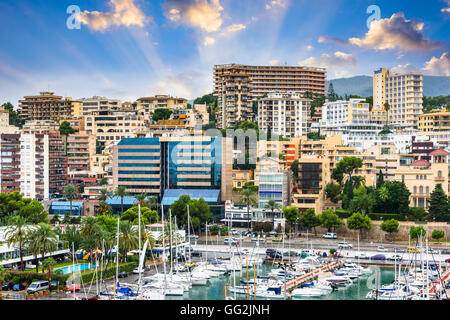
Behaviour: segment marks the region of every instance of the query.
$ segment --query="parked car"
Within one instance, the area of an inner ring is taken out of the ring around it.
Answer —
[[[283,258],[283,254],[281,252],[277,251],[275,252],[271,252],[273,253],[269,254],[269,258],[276,259],[281,259]]]
[[[258,237],[258,233],[256,232],[252,232],[250,235],[252,238],[257,237]]]
[[[441,254],[450,254],[450,250],[444,249],[446,250],[441,250]]]
[[[338,248],[341,249],[352,249],[352,245],[347,242],[339,242],[338,244]]]
[[[273,252],[276,252],[278,250],[271,248],[267,248],[266,251],[266,255],[268,255]]]
[[[14,282],[9,282],[5,283],[2,287],[2,290],[5,291],[13,290],[12,289],[14,285]]]
[[[199,251],[192,251],[191,254],[192,257],[201,257],[202,255],[203,254]]]
[[[337,239],[337,237],[336,233],[331,233],[329,232],[327,233],[322,236],[322,238],[329,239]]]
[[[402,256],[401,256],[398,254],[392,254],[394,255],[390,255],[386,258],[389,260],[395,260],[399,261],[402,260]]]
[[[224,240],[224,244],[228,245],[229,244],[235,245],[235,244],[239,243],[239,239],[235,238],[225,238]]]
[[[406,249],[402,248],[394,248],[394,252],[405,253],[406,251]]]
[[[27,290],[27,293],[33,293],[42,291],[47,290],[49,290],[49,282],[45,280],[41,280],[39,281],[35,281],[31,283]],[[16,289],[15,291],[17,291]]]
[[[445,262],[450,263],[450,258],[448,259],[446,259]]]
[[[138,267],[133,270],[133,274],[139,274],[139,267]],[[147,268],[143,268],[142,271],[142,273],[149,271],[149,269]]]
[[[277,232],[273,231],[271,231],[271,233],[270,231],[268,235],[272,237],[275,237],[279,234]]]
[[[198,239],[199,237],[199,236],[194,234],[190,234],[189,237],[189,238],[194,239]]]
[[[128,277],[128,273],[124,271],[120,272],[119,271],[118,278],[123,278]]]
[[[368,259],[369,257],[367,254],[363,253],[358,253],[353,257],[361,259]]]
[[[418,248],[414,247],[408,247],[407,250],[408,253],[420,253],[420,250]]]
[[[377,254],[373,256],[369,259],[376,260],[386,260],[386,256],[382,254]]]
[[[274,238],[273,237],[272,242],[282,242],[282,238],[280,237],[276,238]]]
[[[286,257],[295,257],[299,256],[299,253],[295,251],[286,251],[288,252],[283,252],[283,256]]]
[[[390,251],[386,248],[382,246],[378,246],[377,249],[377,251],[382,252],[387,252]]]

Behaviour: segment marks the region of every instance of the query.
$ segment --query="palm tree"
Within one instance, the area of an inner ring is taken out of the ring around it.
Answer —
[[[389,114],[390,106],[388,102],[386,101],[383,106],[384,106],[384,110],[386,111],[386,125],[388,124],[389,120]]]
[[[76,187],[74,185],[70,184],[66,186],[65,186],[63,191],[64,197],[66,197],[68,201],[69,199],[70,205],[70,215],[72,216],[72,201],[78,197],[78,191]]]
[[[56,250],[57,246],[57,237],[55,232],[49,225],[44,223],[40,223],[37,230],[36,231],[36,235],[38,243],[39,249],[40,247],[41,258],[44,259],[46,254]]]
[[[251,204],[256,204],[257,202],[256,198],[255,197],[256,192],[251,189],[247,188],[242,191],[242,195],[240,201],[240,203],[246,204],[247,206],[248,227],[248,232],[250,229],[251,221],[249,212],[249,208]]]
[[[96,218],[92,216],[89,216],[83,219],[81,228],[80,233],[82,237],[92,237],[96,235],[100,230],[101,229]]]
[[[6,278],[6,269],[1,264],[0,269],[0,300],[2,300],[2,291],[3,283],[5,282]]]
[[[353,188],[356,189],[361,185],[365,185],[365,177],[361,176],[353,176],[352,179],[353,184]]]
[[[96,200],[97,199],[101,201],[106,201],[107,197],[108,197],[108,193],[107,189],[103,188],[99,190],[99,194],[96,196]]]
[[[47,275],[49,283],[49,286],[51,286],[51,281],[53,268],[56,264],[56,262],[53,258],[49,257],[44,260],[42,264],[43,272],[44,272],[45,267],[48,271],[48,273]]]
[[[137,202],[141,205],[139,206],[143,207],[148,197],[149,196],[145,193],[143,193],[136,196]]]
[[[281,210],[282,206],[274,200],[270,200],[265,204],[264,209],[266,209],[271,210],[272,216],[272,222],[274,225],[274,211],[277,210]]]
[[[101,201],[96,209],[97,209],[97,214],[101,214],[101,215],[110,213],[111,211],[111,206],[105,201]]]
[[[39,271],[39,263],[38,256],[40,252],[40,244],[39,242],[37,230],[33,230],[35,231],[30,232],[29,236],[30,242],[28,246],[28,248],[32,254],[34,258],[35,262],[36,269],[36,273],[40,272]]]
[[[29,238],[29,229],[27,220],[23,217],[17,215],[11,217],[8,222],[9,226],[8,226],[6,231],[5,236],[8,246],[18,246],[19,248],[20,261],[21,265],[21,270],[24,271],[23,253],[23,249]]]
[[[115,192],[114,191],[114,196],[120,197],[121,199],[121,214],[123,214],[123,199],[124,197],[129,195],[126,191],[126,190],[125,186],[118,186]]]
[[[147,203],[150,210],[151,208],[151,211],[153,207],[156,208],[157,213],[160,210],[158,210],[160,206],[160,205],[157,201],[156,197],[154,196],[149,196],[148,199]]]
[[[124,256],[124,260],[126,263],[127,253],[130,251],[138,248],[138,236],[136,230],[137,229],[134,229],[132,224],[128,221],[122,221],[119,228],[120,232],[120,242],[122,243],[121,248],[123,248]]]

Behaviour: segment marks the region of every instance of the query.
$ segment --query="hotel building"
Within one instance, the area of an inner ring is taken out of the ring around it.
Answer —
[[[234,64],[214,65],[214,95],[218,97],[218,102],[220,110],[218,114],[218,126],[221,128],[234,127],[240,122],[253,119],[252,108],[252,101],[262,97],[271,92],[296,92],[301,94],[308,91],[325,95],[326,89],[326,70],[322,68],[315,68],[299,66],[253,66]]]
[[[42,92],[37,96],[24,96],[24,99],[19,101],[18,115],[23,119],[36,120],[58,120],[68,118],[72,116],[73,106],[71,98],[64,98],[61,96],[57,96],[52,92]]]
[[[389,105],[388,118],[388,122],[394,126],[407,127],[411,128],[417,126],[419,117],[422,113],[423,93],[423,78],[422,74],[416,73],[401,74],[393,73],[385,69],[381,68],[374,72],[373,83],[373,97],[374,107],[379,107],[383,108],[386,101]]]

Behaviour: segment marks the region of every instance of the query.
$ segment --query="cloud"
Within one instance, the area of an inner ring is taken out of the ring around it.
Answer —
[[[393,14],[390,18],[375,20],[371,22],[369,31],[365,34],[364,38],[350,38],[348,42],[363,48],[379,50],[393,49],[397,48],[407,50],[423,50],[440,48],[441,44],[436,41],[431,41],[425,38],[422,32],[423,32],[424,23],[417,21],[407,20],[402,12]]]
[[[349,41],[347,40],[342,39],[334,37],[328,36],[320,36],[318,39],[318,43],[320,43],[333,42],[341,45],[345,45],[349,44]]]
[[[432,57],[429,61],[425,62],[424,67],[418,68],[410,64],[400,65],[390,69],[394,72],[399,73],[408,73],[412,72],[417,73],[421,73],[425,75],[442,76],[450,76],[450,53],[445,51],[440,58]]]
[[[286,0],[268,0],[270,1],[266,2],[265,8],[268,10],[269,10],[278,6],[279,7],[286,8],[288,4],[288,1]]]
[[[209,32],[215,32],[221,29],[223,21],[221,14],[223,9],[218,0],[168,0],[163,5],[166,18],[175,23],[184,24],[195,28],[199,28],[204,31]]]
[[[450,12],[450,0],[444,0],[444,1],[447,5],[447,7],[441,9],[442,12]]]
[[[306,49],[308,50],[312,50],[315,48],[313,46],[309,45],[307,45]]]
[[[226,36],[232,33],[240,31],[246,29],[246,26],[242,24],[234,24],[225,28],[221,33],[221,35]]]
[[[269,65],[274,66],[279,64],[279,60],[270,60],[269,63]]]
[[[307,66],[316,67],[326,68],[330,72],[336,77],[343,77],[351,75],[349,69],[356,67],[357,63],[356,57],[351,54],[345,53],[338,51],[332,55],[326,54],[322,54],[319,58],[311,57],[305,60],[299,62],[298,64]]]
[[[124,26],[128,27],[133,26],[143,27],[150,19],[134,4],[134,0],[110,0],[108,5],[114,8],[112,12],[84,11],[79,14],[79,21],[95,31],[103,31],[111,27],[115,27]]]
[[[426,74],[433,75],[435,75],[450,76],[450,52],[446,52],[442,54],[440,58],[433,57],[428,61],[425,64],[424,70]]]
[[[216,42],[215,38],[207,36],[204,39],[204,43],[203,41],[204,46],[208,46],[212,45]]]

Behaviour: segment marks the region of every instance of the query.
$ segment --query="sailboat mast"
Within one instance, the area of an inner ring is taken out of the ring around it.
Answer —
[[[139,295],[141,287],[142,269],[140,262],[141,258],[141,253],[142,255],[141,248],[141,210],[140,201],[138,204],[138,226],[139,234],[138,232],[139,240],[138,246],[139,258],[139,267],[138,272],[139,270],[138,286],[138,290],[137,294]]]
[[[169,209],[169,234],[170,258],[170,274],[172,279],[173,267],[173,259],[172,252],[173,254],[172,243],[172,220],[171,209]]]
[[[164,278],[164,296],[166,295],[167,285],[166,269],[165,254],[165,244],[164,219],[164,210],[163,206],[161,206],[162,214],[162,228],[163,252],[162,258],[163,262]]]

